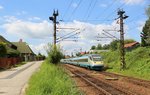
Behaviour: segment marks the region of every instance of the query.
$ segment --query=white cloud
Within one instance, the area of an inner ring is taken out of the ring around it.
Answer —
[[[145,0],[123,0],[123,2],[130,5],[139,4],[143,3]]]
[[[64,41],[60,42],[61,46],[63,46],[67,51],[68,52],[74,51],[74,49],[79,48],[81,47],[82,49],[82,51],[88,51],[92,45],[95,45],[99,43],[103,44],[107,44],[111,41],[113,40],[109,38],[108,39],[104,39],[102,38],[100,42],[95,41],[98,39],[96,38],[98,35],[99,33],[101,37],[106,37],[106,35],[103,35],[104,31],[102,31],[106,29],[109,30],[119,30],[118,27],[118,25],[116,25],[116,21],[111,24],[98,24],[96,25],[88,23],[81,22],[77,21],[74,21],[70,23],[63,23],[62,22],[61,27],[72,27],[77,29],[80,28],[80,32],[82,32],[77,36],[81,38],[78,39],[78,42],[76,42]],[[110,34],[115,36],[119,38],[119,32],[115,31],[108,31]],[[66,34],[72,32],[70,31],[66,30],[68,31],[63,32],[65,31],[61,31],[58,33],[64,33]],[[114,27],[115,26],[117,27]]]
[[[20,36],[18,37],[25,38],[42,38],[49,37],[51,36],[53,31],[52,27],[52,23],[51,25],[48,21],[45,21],[45,20],[38,23],[33,22],[29,21],[23,21],[16,18],[12,16],[13,17],[8,17],[10,18],[6,19],[7,23],[5,23],[2,27],[5,29],[6,33],[13,35]]]
[[[107,6],[107,4],[100,4],[100,7],[102,7],[106,8]]]
[[[137,29],[141,32],[142,32],[142,30],[145,24],[145,21],[140,21],[139,20]]]
[[[72,6],[74,8],[75,8],[79,5],[77,3],[73,3]]]
[[[28,13],[25,11],[20,11],[22,12],[18,12],[15,14],[20,15],[24,15]]]
[[[0,5],[0,10],[4,8],[4,7]]]
[[[35,54],[41,53],[42,54],[47,55],[45,48],[47,45],[46,43],[42,43],[38,45],[29,45]]]
[[[47,43],[44,41],[47,40],[52,41],[53,33],[53,25],[47,21],[44,20],[37,23],[30,21],[25,21],[18,19],[14,17],[13,16],[9,17],[6,16],[7,20],[5,24],[2,26],[5,30],[8,35],[14,35],[20,38],[31,38],[31,41],[33,38],[42,39],[44,38],[45,40],[39,42],[38,45],[33,45],[34,43],[31,45],[30,45],[31,47],[36,53],[41,52],[45,54],[44,51],[46,50],[42,47]],[[77,48],[82,48],[82,51],[88,51],[92,45],[95,45],[99,43],[104,44],[108,44],[113,39],[101,39],[101,41],[100,42],[96,41],[98,39],[96,38],[99,33],[101,37],[105,37],[107,36],[103,34],[105,29],[110,30],[118,29],[118,25],[116,25],[116,21],[115,21],[111,24],[97,24],[97,25],[89,23],[77,21],[72,21],[74,22],[65,23],[61,23],[59,27],[68,27],[72,28],[81,29],[77,31],[74,33],[79,32],[81,33],[76,36],[77,37],[79,37],[78,42],[64,41],[60,42],[60,45],[63,46],[64,49],[70,52]],[[61,30],[56,34],[60,37],[69,33],[73,31],[74,30]],[[119,32],[113,31],[107,31],[111,34],[117,37],[119,37]],[[51,37],[51,39],[46,38],[48,37]],[[108,35],[107,32],[106,34]]]
[[[42,19],[38,17],[29,17],[31,18],[27,18],[31,21],[38,21]]]

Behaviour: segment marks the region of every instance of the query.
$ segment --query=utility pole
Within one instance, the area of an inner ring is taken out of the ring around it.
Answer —
[[[57,17],[59,14],[58,13],[58,9],[56,12],[54,9],[53,16],[48,18],[53,21],[54,29],[54,35],[53,33],[54,39],[54,45],[56,45],[56,27],[57,21]]]
[[[124,24],[123,20],[129,17],[125,15],[124,16],[125,11],[119,9],[118,13],[120,22],[119,25],[120,23],[120,57],[121,61],[120,66],[121,64],[121,69],[124,70],[126,68],[125,57],[124,42]]]

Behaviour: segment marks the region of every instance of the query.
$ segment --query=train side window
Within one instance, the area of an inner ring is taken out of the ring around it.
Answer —
[[[91,61],[92,59],[91,55],[90,57],[89,57]]]

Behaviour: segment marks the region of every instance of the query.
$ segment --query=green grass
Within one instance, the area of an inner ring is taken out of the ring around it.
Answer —
[[[49,64],[45,61],[40,68],[40,70],[34,74],[33,75],[31,78],[29,82],[29,86],[26,91],[26,95],[81,95],[81,94],[77,89],[75,86],[75,84],[67,74],[63,68],[60,68],[62,67],[57,65],[51,64]]]
[[[120,56],[119,51],[116,51],[104,52],[100,54],[104,57],[104,60],[105,64],[109,66],[112,69],[108,69],[107,71],[121,74],[134,77],[143,79],[148,80],[150,80],[150,48],[142,47],[140,47],[130,52],[126,52],[126,57],[125,55],[126,61],[126,63],[127,69],[123,71],[121,70],[120,69]]]
[[[22,62],[20,63],[16,64],[12,67],[19,67],[27,63],[28,62]]]

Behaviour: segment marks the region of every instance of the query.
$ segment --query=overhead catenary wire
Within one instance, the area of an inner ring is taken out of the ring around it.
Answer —
[[[90,6],[87,11],[87,16],[84,17],[86,17],[85,20],[89,20],[88,19],[92,13],[93,9],[94,9],[97,2],[97,0],[96,0],[93,2],[93,6],[91,1],[90,3]],[[92,0],[92,1],[93,1],[94,0]],[[90,9],[90,7],[91,7],[91,8]]]
[[[67,34],[62,36],[59,38],[57,38],[57,40],[60,39],[62,39],[67,36],[71,34],[72,34],[78,30],[80,29],[77,29]]]
[[[72,12],[69,18],[69,21],[71,19],[73,15],[79,7],[81,5],[82,1],[83,0],[79,0],[78,4],[77,5]]]
[[[70,35],[61,39],[58,39],[57,42],[67,39],[76,35],[80,33],[81,32],[77,32],[77,33]]]
[[[102,14],[104,14],[104,12],[105,12],[109,9],[115,4],[117,0],[114,0],[116,1],[112,1],[108,6],[110,6],[106,8],[101,12],[101,14],[100,13],[96,18],[96,19],[100,17],[101,15]]]
[[[62,15],[62,20],[63,20],[70,8],[72,3],[73,3],[73,0],[70,0],[70,2],[65,12],[64,13],[63,17]]]
[[[110,16],[114,16],[111,14],[116,14],[116,13],[118,10],[119,9],[123,8],[126,4],[127,2],[128,4],[129,0],[125,3],[122,3],[121,5],[116,8],[119,8],[113,11],[108,15],[106,16],[104,20],[107,20],[105,19],[112,17]]]

